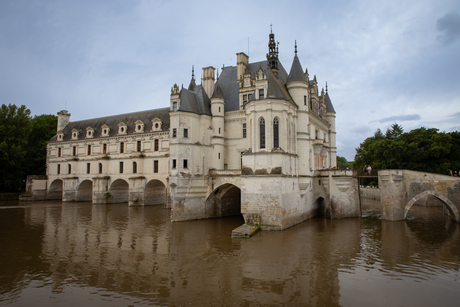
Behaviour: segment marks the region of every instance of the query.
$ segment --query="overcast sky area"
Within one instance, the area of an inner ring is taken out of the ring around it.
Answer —
[[[316,75],[320,87],[324,87],[327,81],[329,94],[336,111],[336,122],[338,155],[353,161],[356,147],[379,128],[384,131],[396,122],[407,132],[420,127],[434,127],[442,131],[460,131],[460,0],[366,1],[198,1],[111,0],[107,1],[66,0],[0,0],[0,104],[26,105],[34,115],[54,114],[63,109],[70,110],[72,121],[165,107],[169,107],[170,88],[175,84],[189,86],[192,64],[199,81],[202,67],[236,66],[236,53],[243,52],[250,55],[250,63],[265,60],[271,23],[279,48],[280,62],[289,73],[294,55],[294,43],[297,39],[299,59],[304,70],[308,69],[311,78]]]

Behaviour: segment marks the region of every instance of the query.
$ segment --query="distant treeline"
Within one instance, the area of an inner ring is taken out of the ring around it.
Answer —
[[[46,175],[46,145],[52,136],[56,135],[57,120],[57,116],[51,115],[41,115],[32,117],[30,110],[23,105],[19,107],[13,104],[7,105],[3,104],[0,109],[0,193],[13,192],[19,192],[24,185],[27,175]]]
[[[442,174],[449,174],[450,170],[456,171],[460,171],[460,133],[456,131],[447,133],[435,128],[426,128],[422,127],[405,133],[402,127],[397,124],[394,124],[383,134],[379,128],[373,136],[364,140],[356,150],[356,154],[353,164],[353,169],[361,169],[366,165],[370,165],[374,169],[405,169]]]

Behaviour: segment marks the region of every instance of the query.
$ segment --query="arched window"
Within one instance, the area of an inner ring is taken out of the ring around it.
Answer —
[[[275,148],[279,148],[279,122],[278,118],[275,118],[273,122],[273,147]]]
[[[265,121],[263,117],[262,116],[259,120],[260,136],[260,148],[263,149],[265,148]]]

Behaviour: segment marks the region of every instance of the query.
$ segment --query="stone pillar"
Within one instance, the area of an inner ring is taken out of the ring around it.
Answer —
[[[245,219],[245,223],[252,223],[256,220],[267,229],[276,230],[282,230],[288,228],[305,220],[306,214],[299,214],[301,210],[301,205],[300,192],[297,178],[293,177],[287,177],[281,174],[279,175],[253,175],[241,176],[241,212]]]
[[[328,177],[324,178],[325,184],[327,190],[326,192],[328,196],[328,204],[326,209],[327,217],[333,219],[357,217],[361,217],[361,211],[359,201],[358,187],[357,172],[352,170],[325,170],[320,173],[328,173]]]
[[[381,218],[384,220],[389,220],[393,221],[404,220],[404,206],[407,202],[407,196],[404,192],[403,175],[403,170],[380,170],[378,174],[379,185],[381,198],[382,210],[382,214]]]
[[[63,179],[63,191],[62,200],[63,202],[67,202],[76,201],[77,199],[78,178],[76,177],[70,177],[72,178],[67,178]]]
[[[140,176],[138,177],[133,177],[129,178],[129,206],[144,206],[144,197],[145,181],[146,181],[144,176]]]
[[[109,195],[108,192],[109,185],[109,181],[110,177],[106,176],[107,177],[95,177],[93,180],[93,193],[92,200],[93,204],[107,204]]]

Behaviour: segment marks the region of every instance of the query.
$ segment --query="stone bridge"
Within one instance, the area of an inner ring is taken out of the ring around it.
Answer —
[[[378,176],[382,208],[382,219],[394,221],[405,220],[408,212],[412,205],[421,198],[431,195],[441,200],[451,216],[456,222],[460,222],[459,212],[460,210],[460,178],[450,176],[407,170],[378,170]]]

